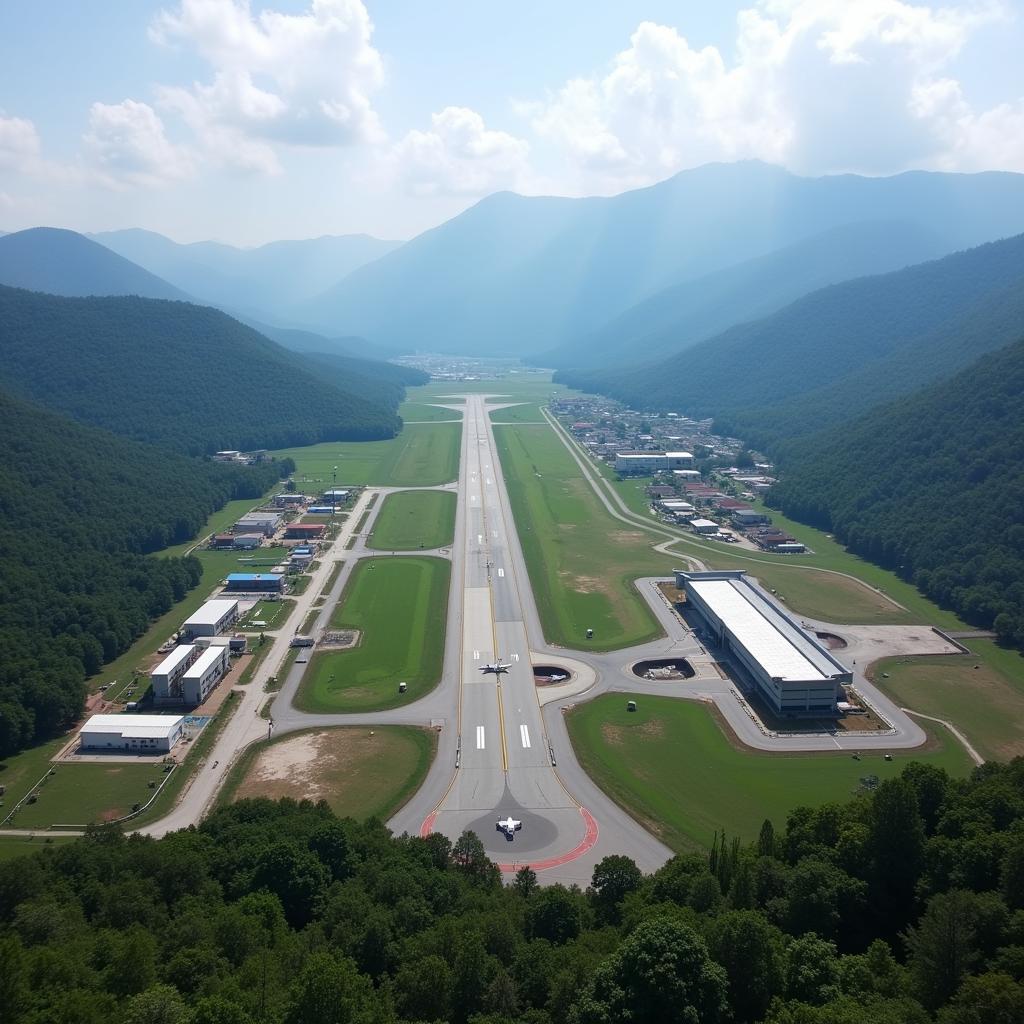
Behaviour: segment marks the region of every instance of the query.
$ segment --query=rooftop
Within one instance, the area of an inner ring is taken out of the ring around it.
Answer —
[[[230,614],[237,609],[238,603],[235,599],[213,599],[208,601],[186,620],[185,625],[207,625],[216,626],[224,616]]]
[[[152,671],[153,675],[164,675],[170,673],[195,650],[195,646],[190,644],[176,646]]]
[[[223,648],[219,646],[214,646],[206,649],[186,671],[183,678],[199,678],[213,665],[218,661],[223,658]]]
[[[83,727],[81,732],[114,734],[127,738],[165,738],[171,735],[182,721],[182,716],[143,715],[127,714],[98,714],[90,717]]]

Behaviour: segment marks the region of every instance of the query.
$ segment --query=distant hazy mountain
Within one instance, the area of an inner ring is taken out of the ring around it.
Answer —
[[[852,417],[866,409],[958,371],[979,356],[1024,336],[1024,239],[1022,235],[888,274],[858,279],[818,290],[763,320],[737,326],[670,359],[631,368],[558,372],[556,379],[580,388],[608,394],[640,407],[672,409],[713,417],[720,428],[764,447],[786,446],[796,438]]]
[[[639,357],[651,360],[680,351],[731,326],[764,317],[805,294],[832,283],[894,270],[940,256],[954,248],[935,231],[920,224],[864,222],[838,226],[772,253],[682,284],[675,285],[628,309],[599,330],[535,358],[535,362],[546,366],[591,368],[635,363]]]
[[[367,266],[359,268],[303,308],[310,327],[328,335],[355,334],[387,346],[467,353],[529,355],[544,352],[602,327],[609,320],[666,287],[750,260],[848,223],[899,221],[940,232],[949,245],[961,247],[1024,231],[1024,175],[997,173],[958,175],[917,172],[886,178],[847,176],[799,178],[779,168],[752,162],[711,165],[685,172],[654,186],[609,198],[568,199],[497,194]]]
[[[291,306],[315,296],[353,271],[397,248],[401,242],[376,239],[366,235],[328,236],[305,240],[273,242],[254,249],[242,249],[214,242],[179,244],[159,234],[137,229],[98,233],[89,237],[212,305],[282,317]]]
[[[63,296],[85,296],[136,295],[149,298],[188,300],[189,296],[157,276],[78,233],[62,229],[39,227],[9,234],[0,238],[0,284]]]

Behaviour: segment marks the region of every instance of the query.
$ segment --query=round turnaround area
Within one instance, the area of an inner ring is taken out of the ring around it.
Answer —
[[[360,821],[374,816],[386,821],[413,795],[422,783],[436,750],[436,734],[430,730],[401,726],[347,727],[308,730],[261,743],[247,750],[227,782],[223,802],[260,797],[324,800],[339,817],[352,817]]]
[[[360,630],[359,646],[345,651],[317,653],[312,658],[295,699],[295,706],[306,712],[326,713],[382,710],[412,702],[433,688],[440,679],[445,641],[451,563],[441,558],[414,556],[362,559],[357,565],[332,616],[330,628]],[[405,693],[399,693],[399,682],[407,683]]]
[[[881,752],[863,753],[857,761],[848,753],[774,755],[733,745],[707,705],[683,699],[611,692],[575,708],[567,717],[568,732],[582,767],[606,793],[668,845],[678,851],[711,845],[716,830],[747,840],[755,839],[766,817],[780,829],[792,808],[845,800],[878,780],[894,777],[912,760],[937,765],[956,777],[966,776],[973,766],[962,747],[945,729],[938,727],[931,742],[917,751],[894,752],[888,762]],[[637,711],[627,711],[627,701],[636,701]]]
[[[453,543],[455,516],[457,498],[454,492],[427,490],[409,490],[391,494],[386,498],[376,519],[367,546],[374,549],[393,551],[403,551],[446,547]]]
[[[691,678],[696,674],[687,659],[681,658],[647,660],[635,663],[632,667],[633,674],[639,677],[651,680],[676,681]]]

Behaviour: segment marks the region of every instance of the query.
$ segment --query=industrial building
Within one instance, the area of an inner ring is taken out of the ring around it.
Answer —
[[[322,523],[292,523],[287,526],[285,532],[285,539],[297,539],[307,541],[321,538],[326,529],[326,525]]]
[[[330,504],[344,504],[348,499],[350,491],[346,489],[332,489],[325,492],[322,497],[322,502]]]
[[[240,533],[233,536],[233,540],[232,547],[237,549],[246,550],[251,550],[261,547],[264,537],[263,533]]]
[[[614,469],[619,473],[645,475],[658,472],[693,469],[693,455],[688,452],[623,451],[616,453]]]
[[[283,589],[283,575],[278,573],[232,573],[227,576],[225,589],[230,592],[263,593],[261,592],[280,593]]]
[[[181,677],[181,699],[186,705],[196,706],[202,703],[227,671],[229,664],[229,648],[219,645],[214,645],[204,649]]]
[[[703,535],[713,535],[719,533],[719,527],[717,523],[707,519],[699,518],[691,520],[690,525],[694,532]]]
[[[186,620],[183,626],[183,632],[190,637],[207,636],[214,636],[222,632],[235,622],[238,617],[238,601],[234,599],[221,599],[207,600],[202,607]]]
[[[228,648],[231,653],[244,653],[247,649],[248,637],[244,634],[235,634],[233,635],[196,637],[195,642],[196,646],[203,649],[213,646],[222,646]]]
[[[748,684],[774,714],[784,717],[833,717],[838,714],[837,701],[844,699],[841,684],[852,682],[852,673],[784,611],[769,600],[742,571],[687,572],[675,570],[676,587],[684,591],[688,607],[696,611],[713,635],[716,643],[729,653],[743,675],[741,682]]]
[[[294,492],[284,492],[274,496],[274,503],[277,507],[284,508],[299,508],[305,505],[309,499],[305,495]]]
[[[308,508],[307,510],[308,514],[315,515],[333,515],[336,511],[336,507],[331,505],[316,505]]]
[[[176,646],[168,655],[150,674],[155,703],[179,702],[181,698],[181,679],[187,670],[199,656],[199,648],[191,644]]]
[[[282,519],[282,512],[251,512],[238,519],[233,528],[233,533],[238,534],[258,533],[268,537],[272,536],[276,531]]]
[[[84,752],[124,752],[146,754],[167,754],[181,738],[184,727],[184,718],[180,716],[96,714],[92,716],[84,725],[79,735],[80,749]]]

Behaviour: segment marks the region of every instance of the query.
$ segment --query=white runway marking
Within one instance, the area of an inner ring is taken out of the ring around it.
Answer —
[[[486,481],[487,485],[492,485],[493,482],[491,478],[487,478]]]
[[[498,536],[498,532],[495,530],[492,531],[492,536],[495,538],[499,537]]]
[[[477,749],[485,749],[485,731],[483,725],[477,726],[476,733]]]
[[[518,662],[519,660],[519,656],[517,653],[513,653],[511,656],[513,660],[513,661]]]
[[[478,534],[478,544],[482,544],[482,534]]]
[[[474,660],[479,660],[480,656],[480,651],[478,650],[474,650],[473,652],[473,656]]]
[[[520,729],[522,744],[524,748],[530,748],[531,745],[530,740],[529,731],[526,724],[521,724]]]
[[[498,576],[502,578],[504,577],[504,571],[501,567],[498,570]]]

